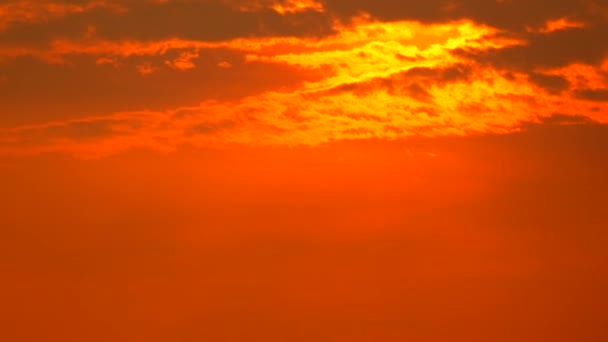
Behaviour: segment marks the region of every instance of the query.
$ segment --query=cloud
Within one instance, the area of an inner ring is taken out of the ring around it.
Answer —
[[[88,36],[102,40],[119,41],[155,41],[176,38],[183,40],[201,40],[214,42],[240,38],[257,37],[320,37],[331,33],[333,24],[331,17],[316,10],[308,10],[306,6],[298,10],[291,9],[294,5],[279,1],[275,5],[288,6],[281,14],[272,8],[273,4],[268,4],[253,11],[244,11],[228,3],[221,1],[204,1],[169,1],[163,2],[147,1],[107,2],[107,6],[92,5],[86,10],[72,11],[51,21],[36,20],[24,25],[11,26],[0,32],[0,46],[8,48],[37,48],[44,47],[54,40],[73,40]],[[76,6],[64,3],[53,7],[63,7]],[[120,10],[113,10],[115,6],[120,6]],[[94,33],[90,32],[90,27],[94,27]]]
[[[491,49],[480,51],[473,49],[462,49],[455,52],[459,55],[467,57],[492,66],[505,69],[525,71],[533,71],[540,68],[560,68],[576,63],[582,63],[596,66],[602,63],[608,51],[608,44],[601,38],[608,34],[608,25],[603,22],[584,29],[579,29],[556,31],[549,34],[530,34],[524,36],[525,44],[513,45],[500,49]]]
[[[570,87],[570,83],[565,77],[557,75],[547,75],[539,73],[532,73],[528,76],[528,80],[532,83],[542,88],[550,93],[557,94],[561,93],[562,91],[566,90]]]
[[[10,1],[0,4],[0,32],[8,28],[13,25],[26,24],[34,24],[41,23],[45,24],[51,21],[61,19],[65,17],[98,9],[109,9],[116,13],[125,12],[125,8],[116,3],[110,1],[98,0],[74,2],[66,1],[38,0],[36,1],[26,0],[19,0],[15,1]]]
[[[304,12],[314,11],[315,12],[324,12],[324,7],[323,3],[317,0],[251,0],[247,1],[237,0],[225,0],[221,2],[229,4],[242,11],[249,12],[257,12],[270,9],[280,14]]]
[[[582,89],[577,91],[576,93],[576,97],[586,100],[590,101],[601,102],[608,102],[608,88],[604,88],[606,89]]]
[[[584,28],[586,23],[573,21],[566,18],[561,18],[554,20],[549,20],[541,27],[537,29],[532,28],[528,28],[528,31],[534,32],[545,33],[549,33],[561,30],[573,29],[577,29]]]
[[[114,21],[88,22],[87,34],[79,37],[58,35],[42,46],[1,46],[0,73],[5,67],[8,110],[14,111],[29,106],[23,100],[33,90],[40,98],[61,103],[61,107],[27,111],[50,119],[52,111],[64,113],[50,127],[96,122],[128,113],[145,113],[145,119],[138,115],[130,119],[139,130],[117,133],[112,128],[95,142],[121,140],[103,147],[103,151],[146,145],[169,150],[186,143],[198,146],[224,144],[285,145],[316,145],[337,140],[378,138],[393,139],[416,136],[499,134],[520,130],[523,122],[541,122],[556,113],[583,116],[599,122],[607,121],[604,89],[608,88],[606,45],[586,43],[600,40],[608,27],[579,2],[563,2],[542,11],[541,2],[532,2],[530,12],[506,22],[492,14],[490,8],[512,13],[523,4],[518,1],[491,2],[474,9],[470,1],[448,4],[434,0],[414,8],[407,4],[388,1],[374,7],[371,2],[255,1],[247,2],[213,1],[125,2],[126,12],[120,14],[96,10],[71,16],[111,16]],[[212,21],[225,16],[244,19],[242,31],[210,37],[194,32],[189,20],[202,12]],[[37,140],[40,148],[83,150],[78,137],[70,129],[49,132],[47,141]],[[279,18],[294,25],[306,25],[313,16],[329,25],[318,36],[285,28],[267,31],[267,18]],[[131,32],[132,25],[145,13],[181,23],[154,31]],[[11,136],[30,133],[27,125],[13,126]],[[19,76],[24,88],[8,87]],[[115,35],[108,32],[108,22],[117,23]],[[12,111],[7,119],[25,118]],[[247,26],[247,20],[255,20],[257,29]],[[56,87],[49,88],[47,81],[53,79]],[[32,122],[47,127],[43,120]],[[86,148],[96,148],[90,140]],[[176,17],[165,18],[167,12]]]
[[[192,69],[196,67],[192,60],[198,58],[199,56],[198,52],[192,52],[184,51],[186,52],[181,52],[179,56],[173,60],[165,60],[165,64],[175,69],[182,70],[187,70]]]
[[[71,56],[66,64],[52,65],[30,58],[20,58],[0,65],[0,75],[4,76],[4,81],[0,82],[0,101],[4,106],[0,118],[0,127],[9,127],[19,125],[38,124],[51,121],[78,119],[94,116],[109,115],[118,112],[146,109],[162,111],[187,106],[193,106],[209,100],[233,102],[246,97],[273,90],[292,91],[306,81],[313,81],[321,77],[319,72],[281,64],[271,64],[256,62],[246,62],[243,53],[222,49],[204,49],[199,51],[199,57],[191,61],[197,67],[185,71],[172,68],[165,64],[165,60],[172,60],[179,57],[181,51],[168,51],[165,55],[124,57],[109,55],[100,61],[98,55],[84,56]],[[217,65],[221,61],[230,61],[232,68],[222,68]]]
[[[593,124],[597,124],[597,122],[585,116],[579,115],[554,114],[552,116],[541,118],[540,122],[543,124],[554,125],[576,125]],[[534,123],[531,124],[534,125]]]

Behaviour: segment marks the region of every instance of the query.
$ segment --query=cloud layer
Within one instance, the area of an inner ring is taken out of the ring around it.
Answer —
[[[600,37],[606,36],[608,7],[599,1],[525,2],[429,1],[416,5],[390,1],[379,4],[369,1],[183,1],[11,2],[0,7],[4,19],[0,24],[0,95],[7,112],[1,120],[0,150],[6,153],[60,151],[88,155],[101,155],[140,146],[170,151],[183,144],[202,146],[228,144],[284,145],[317,144],[338,140],[503,133],[520,130],[524,122],[539,122],[554,116],[583,116],[598,122],[608,121],[608,47]]]

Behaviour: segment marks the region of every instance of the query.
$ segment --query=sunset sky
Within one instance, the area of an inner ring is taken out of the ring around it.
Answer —
[[[512,342],[608,342],[608,0],[0,0],[0,341],[51,341],[369,342]]]

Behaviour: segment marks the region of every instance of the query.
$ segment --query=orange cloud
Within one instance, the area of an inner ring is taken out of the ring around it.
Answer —
[[[102,0],[95,0],[79,4],[65,3],[43,0],[34,1],[28,0],[21,0],[0,4],[0,31],[5,29],[13,23],[23,22],[28,23],[42,22],[92,10],[98,8],[107,8],[117,12],[121,12],[127,9],[117,4]]]
[[[551,20],[547,21],[544,26],[537,29],[528,28],[528,31],[532,32],[549,33],[562,30],[579,28],[583,28],[587,25],[585,23],[571,20],[566,18],[559,18],[561,19]]]
[[[119,66],[117,61],[116,60],[116,59],[108,57],[101,57],[96,60],[96,65],[111,65],[115,67],[117,67]]]
[[[311,11],[324,12],[324,7],[321,1],[315,0],[244,0],[246,1],[238,0],[224,0],[220,2],[228,4],[241,11],[248,12],[259,11],[263,9],[271,9],[280,14],[295,13],[305,11]]]
[[[336,24],[337,34],[320,40],[298,38],[240,39],[221,42],[210,42],[173,39],[158,42],[56,41],[48,51],[39,51],[40,55],[61,58],[74,54],[87,54],[118,58],[165,55],[170,51],[179,51],[178,57],[165,61],[169,67],[185,71],[195,67],[193,60],[202,48],[224,48],[246,54],[248,62],[280,64],[317,72],[323,70],[325,77],[311,81],[292,91],[272,91],[242,99],[237,102],[208,102],[173,110],[126,113],[33,127],[24,127],[3,131],[14,142],[5,151],[18,149],[19,142],[33,150],[66,151],[81,155],[102,155],[137,146],[146,146],[162,150],[171,150],[183,144],[202,146],[229,144],[268,145],[316,145],[331,141],[374,138],[397,139],[409,136],[431,136],[506,133],[520,130],[522,122],[538,121],[555,114],[582,115],[601,122],[608,121],[608,103],[601,101],[603,91],[608,85],[594,66],[575,65],[553,70],[540,70],[532,76],[516,72],[504,72],[452,53],[457,50],[498,50],[517,45],[525,45],[526,41],[502,38],[497,29],[467,21],[428,25],[406,21],[385,23],[362,16],[349,26]],[[147,62],[136,67],[140,74],[151,74],[156,68]],[[85,141],[79,131],[101,133]],[[116,121],[137,129],[116,129]],[[558,80],[558,86],[550,86]]]
[[[306,10],[312,10],[322,12],[324,9],[323,5],[319,1],[313,0],[286,0],[281,2],[276,2],[272,7],[275,11],[282,14],[287,13],[292,13],[301,11]]]
[[[199,57],[198,52],[190,52],[186,51],[180,53],[179,57],[173,60],[168,60],[164,63],[174,69],[182,70],[182,71],[191,69],[196,67],[192,60]]]

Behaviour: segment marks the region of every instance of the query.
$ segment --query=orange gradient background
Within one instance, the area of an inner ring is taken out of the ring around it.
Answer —
[[[12,0],[0,2],[0,337],[4,341],[572,341],[608,341],[608,57],[608,4],[600,0],[532,1],[512,0],[482,1],[198,0]]]

